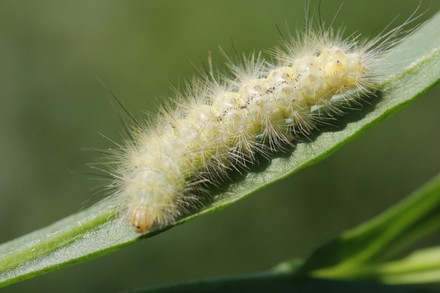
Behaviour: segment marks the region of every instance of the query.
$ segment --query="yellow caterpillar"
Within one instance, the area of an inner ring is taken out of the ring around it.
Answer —
[[[299,137],[307,136],[322,118],[312,110],[318,107],[325,107],[338,112],[338,104],[334,103],[335,96],[349,102],[376,90],[376,85],[381,78],[381,68],[389,51],[401,38],[408,23],[415,19],[412,15],[406,22],[386,33],[368,41],[361,41],[358,35],[345,40],[338,31],[311,26],[309,21],[305,32],[291,41],[284,43],[281,49],[274,50],[274,61],[263,60],[259,54],[250,55],[239,65],[230,64],[233,78],[218,77],[212,70],[200,79],[192,82],[185,93],[176,98],[176,106],[171,110],[165,111],[152,125],[138,126],[132,132],[133,140],[116,154],[118,163],[111,173],[114,179],[111,186],[116,188],[115,194],[128,222],[139,233],[147,233],[153,225],[164,226],[174,221],[190,207],[201,200],[199,191],[204,183],[226,176],[231,170],[243,168],[255,162],[256,154],[267,155],[293,142]]]

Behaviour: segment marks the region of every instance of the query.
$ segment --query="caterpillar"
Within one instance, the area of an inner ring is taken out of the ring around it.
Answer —
[[[203,192],[205,184],[214,184],[235,170],[245,170],[256,162],[259,155],[270,157],[272,153],[295,143],[298,139],[309,136],[326,119],[322,112],[344,113],[343,103],[350,105],[375,93],[382,78],[381,72],[390,49],[410,32],[404,28],[415,19],[415,12],[403,24],[370,40],[362,40],[358,34],[343,40],[341,30],[325,28],[323,24],[313,25],[313,17],[306,20],[305,31],[288,40],[284,40],[281,47],[272,50],[273,60],[265,60],[259,52],[244,57],[241,62],[235,63],[228,57],[228,65],[233,77],[216,73],[211,64],[205,74],[190,81],[184,93],[177,93],[173,105],[164,107],[155,120],[148,123],[136,122],[130,131],[130,137],[125,146],[116,152],[109,172],[113,178],[110,184],[123,217],[136,232],[146,234],[155,226],[164,227],[173,222],[210,194]]]

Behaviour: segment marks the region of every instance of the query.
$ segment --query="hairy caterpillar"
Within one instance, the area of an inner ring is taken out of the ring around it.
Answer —
[[[117,163],[110,172],[114,179],[110,186],[115,188],[115,197],[128,222],[139,233],[147,233],[153,225],[165,226],[186,212],[188,208],[202,200],[199,195],[203,185],[227,176],[232,169],[243,169],[256,162],[256,155],[268,155],[294,142],[299,137],[307,136],[324,118],[316,108],[337,112],[342,112],[341,101],[350,103],[376,90],[387,54],[405,32],[404,27],[415,18],[410,17],[407,21],[387,33],[368,41],[360,41],[357,35],[343,41],[341,31],[312,26],[309,19],[304,34],[284,44],[283,48],[274,50],[275,62],[263,60],[259,54],[250,55],[239,65],[229,64],[235,78],[218,77],[212,69],[203,77],[190,83],[186,93],[178,95],[176,105],[170,110],[164,110],[154,123],[147,126],[137,125],[132,132],[133,139],[128,142],[126,147],[116,154]]]

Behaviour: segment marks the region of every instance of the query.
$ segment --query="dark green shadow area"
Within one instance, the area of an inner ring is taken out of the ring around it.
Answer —
[[[291,275],[258,275],[248,277],[189,282],[165,287],[140,289],[128,292],[135,293],[196,293],[200,292],[213,293],[222,292],[235,293],[251,292],[258,293],[274,292],[299,293],[321,292],[332,293],[354,293],[352,292],[362,293],[428,293],[433,291],[423,288],[411,286],[393,286],[374,283],[341,281],[324,280],[308,278],[296,278]]]

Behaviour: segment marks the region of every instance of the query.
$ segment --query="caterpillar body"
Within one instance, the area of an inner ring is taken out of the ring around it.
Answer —
[[[415,19],[411,16],[405,23],[372,40],[362,41],[356,36],[343,40],[341,32],[308,25],[304,34],[284,44],[281,49],[274,50],[274,61],[263,60],[260,54],[253,54],[244,59],[241,65],[229,64],[234,78],[219,77],[211,70],[204,77],[191,82],[186,93],[178,95],[176,105],[170,110],[163,110],[154,123],[143,126],[135,126],[128,144],[116,154],[117,163],[110,173],[114,179],[110,186],[116,189],[115,196],[127,222],[139,233],[145,234],[154,226],[163,227],[171,223],[200,201],[200,191],[204,183],[228,176],[230,170],[244,168],[255,162],[257,154],[268,154],[296,141],[298,137],[307,136],[318,124],[322,118],[314,109],[324,107],[334,111],[341,111],[339,104],[334,103],[336,95],[339,101],[354,101],[376,90],[381,77],[380,70],[389,51],[405,33],[403,28]]]

